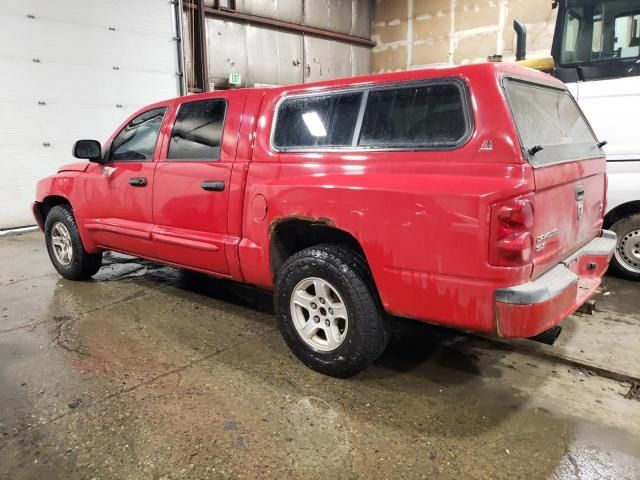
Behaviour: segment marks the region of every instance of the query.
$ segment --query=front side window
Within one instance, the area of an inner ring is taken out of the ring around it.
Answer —
[[[564,14],[560,58],[560,65],[577,65],[603,61],[631,59],[640,57],[640,0],[569,0]]]
[[[505,92],[511,108],[522,146],[529,153],[528,157],[531,164],[535,166],[585,158],[601,155],[597,142],[582,113],[568,91],[509,79],[505,81]]]
[[[468,130],[461,88],[452,83],[448,83],[372,91],[369,93],[358,144],[367,147],[413,148],[438,148],[454,146],[463,139]]]
[[[220,159],[222,137],[227,103],[225,99],[218,98],[185,103],[181,105],[178,111],[172,132],[167,159],[172,160],[190,160],[215,161]]]
[[[350,93],[312,96],[286,99],[279,107],[273,141],[274,146],[281,149],[319,147],[330,147],[351,146],[363,92]]]
[[[152,161],[162,121],[167,108],[165,107],[161,107],[145,112],[137,116],[124,127],[115,138],[112,143],[109,157],[110,161]]]

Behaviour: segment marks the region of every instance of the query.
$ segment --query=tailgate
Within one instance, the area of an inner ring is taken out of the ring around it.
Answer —
[[[606,191],[606,162],[596,138],[575,101],[565,89],[512,79],[505,79],[504,86],[525,155],[532,167],[535,179],[533,232],[534,242],[533,270],[532,278],[542,274],[595,237],[599,235],[602,224]]]

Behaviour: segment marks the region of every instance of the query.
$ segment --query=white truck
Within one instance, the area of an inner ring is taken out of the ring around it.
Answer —
[[[552,5],[559,8],[551,53],[554,61],[545,64],[544,59],[533,59],[520,62],[545,71],[565,82],[586,115],[599,140],[608,142],[604,147],[607,156],[608,184],[608,197],[604,228],[615,231],[619,237],[611,269],[624,278],[640,281],[640,0],[556,0]],[[524,60],[526,36],[522,24],[517,21],[513,23],[518,33],[518,60]]]

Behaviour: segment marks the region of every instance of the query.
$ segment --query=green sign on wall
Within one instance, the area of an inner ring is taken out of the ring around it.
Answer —
[[[232,85],[237,86],[241,84],[241,74],[239,73],[230,73],[229,78],[229,84]]]

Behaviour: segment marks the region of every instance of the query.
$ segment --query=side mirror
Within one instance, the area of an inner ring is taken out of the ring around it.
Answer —
[[[86,159],[92,162],[96,162],[101,163],[102,157],[102,151],[101,146],[99,141],[93,140],[77,140],[73,146],[72,153],[74,157],[81,159]]]

